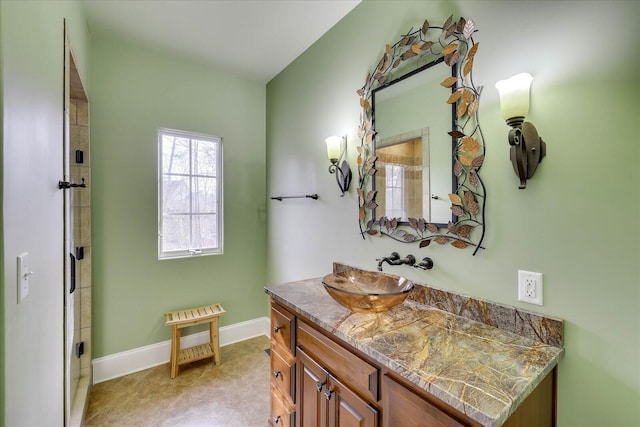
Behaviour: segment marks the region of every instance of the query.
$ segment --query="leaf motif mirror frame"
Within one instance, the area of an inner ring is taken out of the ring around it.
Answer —
[[[474,42],[472,35],[477,31],[473,22],[460,17],[456,22],[451,15],[441,27],[431,26],[426,19],[420,29],[410,31],[393,45],[387,44],[383,55],[372,73],[368,74],[364,86],[356,92],[360,97],[361,112],[358,133],[359,141],[357,162],[359,177],[359,187],[357,191],[359,202],[359,220],[360,232],[363,238],[367,235],[378,237],[387,236],[404,243],[418,242],[420,248],[427,247],[434,241],[441,245],[449,244],[459,249],[474,247],[473,256],[481,249],[485,233],[484,215],[486,200],[486,190],[479,173],[485,159],[485,145],[478,114],[482,86],[476,87],[473,81],[473,62],[480,44]],[[453,129],[448,133],[452,140],[452,171],[456,188],[448,196],[451,203],[452,219],[445,225],[428,222],[423,218],[409,218],[405,224],[398,218],[374,217],[377,205],[373,180],[377,171],[376,166],[374,116],[372,98],[374,91],[405,77],[401,75],[394,77],[392,72],[426,57],[431,62],[443,60],[454,72],[439,84],[452,92],[446,103],[455,108]]]

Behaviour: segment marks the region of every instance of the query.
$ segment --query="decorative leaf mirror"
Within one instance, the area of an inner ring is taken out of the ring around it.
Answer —
[[[393,45],[388,44],[374,71],[368,75],[364,85],[358,92],[362,109],[358,134],[361,142],[358,147],[359,197],[359,220],[361,236],[387,236],[401,242],[418,242],[421,248],[435,242],[442,245],[449,244],[459,249],[474,248],[473,256],[480,250],[484,235],[485,186],[479,174],[485,155],[485,144],[478,117],[479,103],[482,87],[476,88],[473,81],[473,63],[479,44],[474,42],[472,36],[476,30],[472,21],[461,18],[456,22],[451,15],[441,27],[431,26],[426,19],[421,28],[410,31]]]

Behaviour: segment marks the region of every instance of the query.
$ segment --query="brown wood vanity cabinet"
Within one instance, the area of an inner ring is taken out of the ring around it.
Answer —
[[[336,341],[272,300],[271,323],[271,415],[269,421],[271,427],[289,426],[306,427],[439,427],[480,426],[480,424],[417,388],[385,367],[381,367],[354,348]],[[555,425],[555,392],[556,372],[555,368],[532,393],[506,422],[504,427],[546,427]]]

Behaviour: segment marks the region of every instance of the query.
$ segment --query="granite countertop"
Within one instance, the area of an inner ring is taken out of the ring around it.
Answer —
[[[384,313],[378,314],[355,313],[336,303],[324,290],[321,277],[266,287],[265,291],[276,301],[312,321],[321,328],[351,345],[432,395],[487,427],[501,426],[514,411],[556,365],[564,350],[554,346],[445,311],[409,298],[403,303]]]

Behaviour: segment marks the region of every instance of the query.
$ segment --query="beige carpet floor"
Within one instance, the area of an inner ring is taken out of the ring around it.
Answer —
[[[163,365],[94,385],[91,390],[84,426],[89,427],[118,426],[159,426],[266,427],[269,414],[270,387],[269,382],[270,359],[264,350],[269,348],[269,339],[264,336],[220,348],[222,364],[214,365],[208,360],[181,366],[179,375],[174,379],[170,378],[169,364]]]

